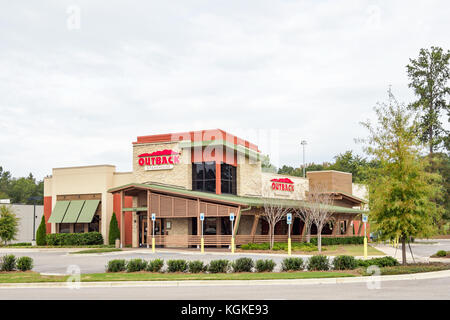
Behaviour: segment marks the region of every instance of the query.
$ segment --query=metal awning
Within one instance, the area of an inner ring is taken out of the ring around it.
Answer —
[[[50,223],[61,223],[64,217],[68,207],[70,203],[70,201],[65,200],[63,201],[56,201],[55,207],[54,207],[50,217],[48,221]]]
[[[62,223],[76,223],[80,213],[82,209],[85,204],[85,200],[71,200],[63,219],[62,218]]]
[[[76,222],[79,223],[91,223],[94,216],[100,202],[100,200],[86,200]]]

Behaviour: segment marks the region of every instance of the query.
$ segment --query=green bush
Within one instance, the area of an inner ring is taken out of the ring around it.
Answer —
[[[26,242],[22,242],[20,243],[8,244],[7,247],[17,247],[28,246],[32,246],[32,243]]]
[[[252,259],[250,258],[242,257],[244,258],[239,258],[235,260],[232,264],[233,271],[236,272],[251,272],[253,267],[254,267],[254,263]]]
[[[103,238],[100,232],[89,232],[87,233],[64,233],[46,234],[46,240],[47,244],[53,246],[73,246],[94,245],[98,245],[103,244]]]
[[[138,272],[146,269],[147,265],[147,263],[145,260],[138,258],[136,259],[131,259],[126,263],[127,272]]]
[[[220,259],[218,260],[214,260],[210,261],[208,268],[208,271],[211,273],[225,273],[228,271],[230,264],[230,263],[228,260],[224,259]]]
[[[40,246],[45,246],[46,244],[46,229],[45,216],[43,215],[39,226],[36,232],[36,244]]]
[[[16,259],[14,255],[10,254],[11,255],[6,255],[1,258],[0,263],[0,270],[3,271],[14,271],[16,268]]]
[[[110,225],[108,240],[110,245],[115,245],[115,243],[116,239],[120,239],[120,230],[118,224],[117,217],[116,219],[116,215],[113,211],[113,214],[111,218]]]
[[[205,266],[203,262],[198,260],[194,260],[196,261],[189,261],[188,265],[188,269],[190,273],[199,273],[205,271]]]
[[[180,259],[176,260],[169,260],[168,263],[168,272],[184,272],[186,271],[188,266],[186,260]]]
[[[272,259],[258,259],[255,264],[255,268],[257,272],[272,272],[276,264]]]
[[[106,268],[107,270],[107,272],[118,272],[125,271],[126,269],[126,261],[123,259],[116,259],[108,261],[108,263]]]
[[[443,250],[439,250],[436,254],[436,256],[441,257],[446,257],[447,253],[447,251]]]
[[[150,260],[147,265],[146,271],[155,272],[160,272],[162,268],[164,265],[164,260],[160,259],[153,259],[155,260]]]
[[[333,266],[335,270],[351,270],[355,269],[358,265],[356,259],[352,256],[341,255],[336,257],[333,260]]]
[[[364,237],[360,236],[352,236],[348,237],[325,237],[327,238],[322,237],[321,242],[322,245],[336,245],[357,244],[363,244],[364,242]],[[317,245],[317,238],[311,238],[311,244],[318,246]]]
[[[363,267],[366,268],[372,265],[376,265],[379,267],[386,267],[395,266],[399,265],[399,261],[392,257],[388,256],[386,257],[378,258],[374,258],[366,260],[358,259],[356,260],[359,267]]]
[[[23,257],[18,258],[16,262],[17,269],[21,271],[27,271],[32,269],[33,267],[33,260],[32,258],[27,256],[23,256]]]
[[[312,270],[322,271],[326,271],[330,269],[330,264],[328,258],[328,257],[322,255],[318,255],[316,256],[312,256],[308,261],[307,267],[308,271],[314,271]]]
[[[292,258],[287,258],[283,259],[282,264],[282,270],[285,271],[296,271],[303,270],[304,266],[304,262],[302,258],[294,257]]]

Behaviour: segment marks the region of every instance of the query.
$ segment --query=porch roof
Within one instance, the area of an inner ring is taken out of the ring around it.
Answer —
[[[228,194],[217,194],[213,193],[189,190],[179,187],[169,186],[150,183],[146,184],[136,183],[131,183],[125,185],[109,189],[108,192],[112,193],[116,193],[120,191],[124,191],[136,189],[147,190],[154,192],[168,194],[185,197],[233,205],[237,205],[251,207],[263,207],[265,203],[269,202],[274,205],[279,205],[290,208],[298,208],[311,206],[308,202],[300,200],[273,198],[251,197],[247,197]],[[348,213],[359,214],[368,212],[369,211],[338,206],[331,206],[334,212],[339,213]]]

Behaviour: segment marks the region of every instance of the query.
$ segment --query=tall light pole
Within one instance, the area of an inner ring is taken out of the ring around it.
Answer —
[[[305,147],[307,143],[306,140],[302,140],[301,143],[301,144],[303,147],[303,176],[305,179],[305,171],[306,167],[305,160]]]

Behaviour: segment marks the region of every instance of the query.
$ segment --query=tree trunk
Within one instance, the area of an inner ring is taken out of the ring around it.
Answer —
[[[311,224],[305,225],[306,227],[306,239],[307,243],[310,243],[311,241]]]
[[[270,239],[270,250],[272,250],[274,243],[274,225],[272,224],[269,225]]]
[[[402,236],[401,238],[402,246],[402,264],[405,265],[407,264],[406,259],[406,236]]]
[[[321,240],[322,236],[321,238],[322,227],[317,226],[319,227],[317,227],[317,231],[318,247],[318,252],[321,253]]]

